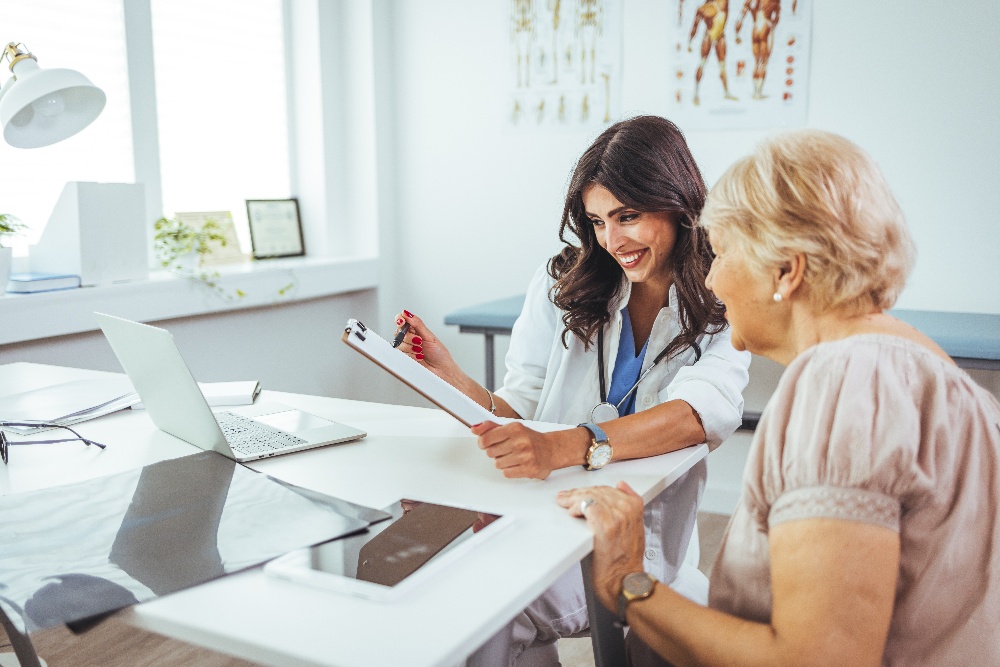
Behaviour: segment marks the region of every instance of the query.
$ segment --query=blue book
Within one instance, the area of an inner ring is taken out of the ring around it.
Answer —
[[[30,293],[77,288],[81,286],[81,278],[77,275],[29,272],[25,273],[11,273],[6,291],[10,293]]]

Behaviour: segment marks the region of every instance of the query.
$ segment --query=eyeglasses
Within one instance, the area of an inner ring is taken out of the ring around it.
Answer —
[[[9,441],[5,432],[0,429],[0,459],[5,465],[9,461],[9,447],[14,446],[42,444],[50,444],[77,441],[81,441],[88,446],[93,445],[103,450],[107,446],[82,436],[70,427],[52,423],[42,422],[12,422],[0,421],[0,427],[33,427],[56,428],[66,429],[76,437],[69,438],[23,441]]]

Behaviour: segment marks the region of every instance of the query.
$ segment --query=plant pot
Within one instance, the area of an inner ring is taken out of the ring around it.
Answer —
[[[12,258],[13,249],[9,247],[0,247],[0,289],[1,287],[0,296],[6,292],[11,272]]]

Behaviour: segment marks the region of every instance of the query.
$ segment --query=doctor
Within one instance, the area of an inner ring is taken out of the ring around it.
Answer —
[[[660,117],[642,116],[617,123],[603,132],[577,163],[567,193],[559,234],[566,247],[537,270],[528,288],[524,308],[512,331],[504,386],[492,394],[460,369],[444,345],[418,316],[403,310],[395,324],[410,326],[399,348],[497,416],[580,425],[575,429],[541,434],[518,422],[502,426],[487,421],[472,428],[482,448],[506,477],[545,479],[553,470],[580,465],[595,470],[612,461],[652,456],[704,442],[714,449],[740,426],[750,355],[733,349],[721,306],[704,284],[713,257],[704,232],[694,225],[707,196],[704,181],[677,126]],[[646,506],[646,569],[701,604],[707,600],[707,580],[692,563],[684,563],[707,473],[704,460]],[[511,664],[528,648],[541,663],[558,664],[554,641],[587,629],[588,621],[581,574],[574,568],[514,621],[511,639],[497,636],[478,653],[484,663]]]

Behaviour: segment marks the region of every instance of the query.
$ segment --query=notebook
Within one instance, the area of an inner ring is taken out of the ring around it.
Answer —
[[[182,357],[170,333],[163,329],[100,313],[95,313],[101,328],[157,428],[205,450],[212,450],[240,462],[249,461],[362,438],[367,434],[355,428],[276,403],[262,403],[213,413]]]

